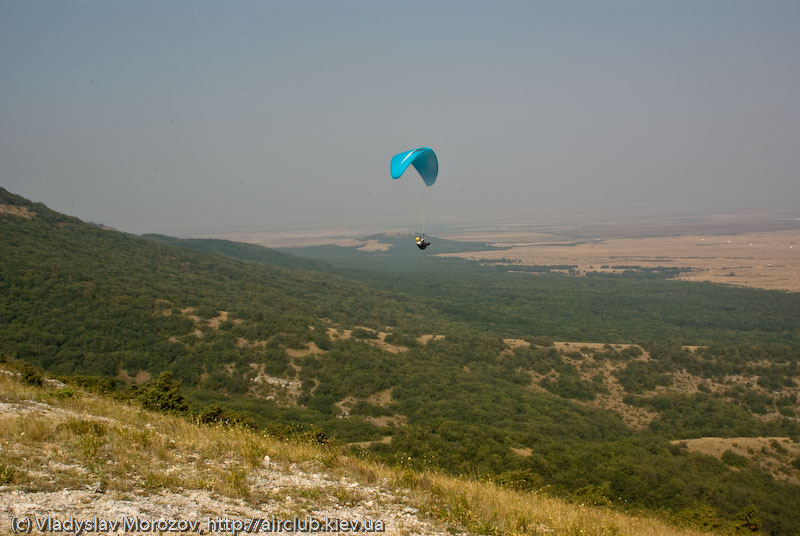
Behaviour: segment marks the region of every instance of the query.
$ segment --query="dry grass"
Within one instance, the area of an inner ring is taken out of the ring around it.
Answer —
[[[639,535],[646,536],[703,534],[702,532],[670,526],[658,519],[646,516],[634,516],[618,510],[573,504],[541,493],[525,493],[506,489],[491,483],[446,475],[436,472],[416,472],[377,465],[355,458],[343,458],[339,468],[368,481],[390,481],[394,487],[408,489],[411,501],[427,514],[443,520],[454,527],[462,527],[475,534],[538,535]]]
[[[800,470],[791,465],[793,460],[800,458],[800,443],[795,442],[786,437],[739,437],[733,438],[705,437],[701,438],[678,441],[672,443],[686,445],[689,451],[707,454],[721,459],[724,453],[729,450],[754,462],[765,472],[772,474],[774,478],[788,481],[800,485]]]
[[[697,534],[696,532],[669,527],[652,518],[631,516],[616,510],[584,506],[570,503],[539,493],[522,493],[501,488],[491,484],[437,474],[428,474],[417,477],[416,489],[429,495],[429,510],[436,515],[444,517],[453,523],[462,524],[470,530],[480,534],[498,533],[511,535],[534,534],[591,535],[611,535],[626,534],[643,536],[671,534]]]
[[[0,204],[0,214],[7,214],[20,217],[27,219],[31,219],[35,214],[34,212],[30,211],[27,207],[21,206],[4,204]]]
[[[388,500],[374,495],[377,489],[387,489],[392,496],[402,496],[409,512],[419,512],[437,523],[478,534],[631,535],[686,535],[698,533],[673,527],[655,518],[569,503],[540,493],[523,493],[505,489],[491,483],[453,477],[434,472],[414,472],[400,468],[393,468],[315,445],[287,441],[238,427],[199,425],[177,417],[146,412],[134,406],[76,391],[69,397],[71,389],[51,390],[29,387],[0,374],[0,475],[15,489],[48,490],[90,487],[139,494],[145,489],[157,494],[169,490],[182,495],[189,490],[207,490],[254,505],[269,499],[269,489],[254,487],[250,469],[262,467],[267,456],[275,463],[322,468],[330,475],[353,483],[319,491],[305,486],[281,492],[292,498],[293,512],[304,512],[330,504],[349,505]]]

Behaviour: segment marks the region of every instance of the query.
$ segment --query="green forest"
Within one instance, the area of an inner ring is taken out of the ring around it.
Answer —
[[[329,443],[395,464],[434,468],[611,507],[655,511],[676,520],[723,526],[745,515],[756,516],[764,533],[790,535],[800,533],[800,457],[793,454],[800,439],[800,294],[670,280],[671,271],[633,269],[623,274],[574,277],[553,266],[510,271],[507,266],[435,257],[398,238],[385,253],[330,246],[279,251],[221,240],[184,240],[158,235],[137,236],[82,222],[0,189],[0,205],[20,208],[0,212],[0,354],[80,386],[129,400],[153,391],[164,370],[178,380],[188,413],[215,418],[223,415],[275,433],[312,432]],[[748,457],[730,453],[720,459],[688,448],[686,441],[705,437],[751,437],[782,438]],[[484,249],[485,244],[439,241],[449,251]]]

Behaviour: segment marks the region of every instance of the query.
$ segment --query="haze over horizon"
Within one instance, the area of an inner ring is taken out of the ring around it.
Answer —
[[[394,153],[422,145],[435,148],[440,160],[440,180],[425,195],[430,224],[534,217],[543,214],[683,214],[717,212],[797,211],[800,188],[800,3],[785,1],[468,1],[201,1],[0,1],[0,186],[65,213],[130,232],[160,232],[188,236],[226,230],[304,227],[414,227],[421,197],[414,175],[391,181],[388,162]]]

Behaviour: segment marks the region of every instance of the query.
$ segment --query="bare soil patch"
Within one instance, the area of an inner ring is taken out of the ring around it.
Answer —
[[[183,315],[191,319],[195,324],[208,326],[212,329],[218,329],[222,323],[228,321],[229,317],[229,312],[225,311],[218,311],[218,316],[208,319],[203,319],[193,313],[195,309],[194,307],[187,307],[180,310]],[[236,319],[233,323],[241,323],[241,320]],[[198,335],[199,338],[202,335]]]
[[[130,376],[127,370],[121,368],[118,373],[118,377],[123,380],[127,382],[132,382],[138,385],[145,383],[151,380],[152,378],[150,373],[144,370],[139,370],[135,376]]]
[[[532,448],[527,447],[525,448],[521,448],[511,447],[511,451],[522,457],[528,457],[532,456],[533,452]]]
[[[370,328],[357,326],[358,329],[362,329],[376,334],[378,338],[371,338],[359,339],[363,342],[370,344],[390,353],[399,353],[408,351],[408,347],[400,345],[396,345],[386,342],[385,338],[391,333],[387,332],[377,332]],[[353,330],[347,329],[340,329],[330,326],[327,330],[327,334],[330,340],[347,340],[351,339]]]
[[[26,207],[22,206],[4,204],[0,204],[0,214],[7,214],[24,218],[30,219],[36,215]]]
[[[393,399],[392,397],[393,387],[380,391],[369,396],[366,400],[369,403],[381,407],[385,407],[392,403]]]
[[[520,339],[507,338],[502,341],[512,350],[521,347],[529,347],[532,345],[527,341]]]
[[[295,349],[287,348],[286,351],[287,356],[291,358],[299,358],[306,357],[310,355],[316,356],[325,354],[327,352],[319,348],[314,341],[307,343],[306,349]]]
[[[445,335],[425,334],[420,336],[416,340],[421,344],[426,344],[431,341],[445,340]]]
[[[352,330],[345,329],[339,330],[338,328],[330,327],[326,329],[327,331],[328,338],[333,341],[336,340],[347,340],[351,338]]]
[[[343,399],[334,403],[335,406],[339,409],[339,413],[338,417],[342,418],[349,417],[352,409],[358,401],[358,399],[352,396],[348,396]]]
[[[385,337],[390,334],[386,332],[378,332],[378,339],[367,339],[368,342],[376,346],[381,349],[391,353],[399,353],[408,351],[408,347],[400,345],[395,345],[385,342]]]

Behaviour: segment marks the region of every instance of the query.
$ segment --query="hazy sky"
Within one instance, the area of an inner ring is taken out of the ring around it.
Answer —
[[[503,218],[579,212],[672,212],[795,209],[800,205],[800,1],[745,0],[337,1],[294,0],[192,1],[186,0],[0,1],[0,186],[66,213],[133,232],[163,232],[186,236],[233,229],[264,230],[297,226],[414,227],[420,198],[430,204],[431,221]],[[387,167],[393,153],[423,145],[435,148],[440,160],[439,182],[425,192],[419,182],[391,181]]]

